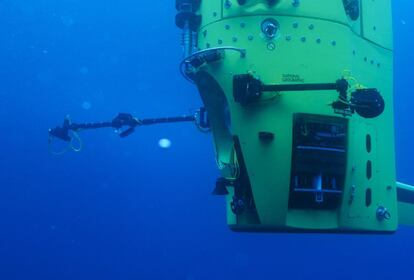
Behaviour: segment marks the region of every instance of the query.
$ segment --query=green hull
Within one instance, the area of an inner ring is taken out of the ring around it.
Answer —
[[[398,227],[397,192],[395,169],[393,116],[393,62],[391,18],[391,4],[388,0],[361,1],[358,17],[346,12],[342,1],[298,1],[298,7],[290,0],[281,0],[272,5],[267,1],[224,1],[202,1],[199,10],[202,20],[198,33],[198,46],[201,51],[219,47],[232,47],[244,50],[244,55],[231,49],[222,51],[222,59],[193,67],[191,75],[197,86],[208,112],[216,147],[217,161],[223,177],[240,181],[236,188],[229,187],[227,218],[229,228],[239,231],[287,231],[394,232]],[[233,82],[234,75],[249,74],[265,84],[308,84],[334,82],[343,76],[355,88],[363,86],[378,89],[385,101],[385,111],[377,118],[364,118],[356,114],[346,116],[335,113],[330,105],[338,99],[336,92],[322,91],[266,92],[256,101],[246,105],[235,101]],[[323,148],[314,149],[310,146],[300,146],[311,129],[323,131],[327,127],[331,130],[340,129],[344,135],[341,148]],[[264,33],[262,26],[269,19],[277,24],[277,31],[269,36]],[[243,198],[243,211],[237,211],[231,206],[235,195]],[[312,192],[319,177],[323,188],[328,187],[332,192]],[[381,216],[378,212],[385,209],[387,214]],[[262,137],[263,133],[271,138]]]

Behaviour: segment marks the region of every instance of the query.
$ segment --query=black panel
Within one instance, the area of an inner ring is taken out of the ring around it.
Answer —
[[[350,19],[354,21],[358,19],[360,16],[360,5],[359,0],[343,0],[344,7],[347,15],[348,15]]]
[[[347,146],[347,120],[342,118],[331,117],[303,114],[294,114],[293,135],[292,167],[289,206],[290,208],[309,209],[334,209],[338,207],[342,197],[342,193],[344,186],[346,166]]]
[[[372,191],[369,187],[366,191],[365,200],[366,207],[367,207],[371,206],[372,202]]]
[[[366,137],[366,149],[368,153],[371,153],[372,147],[372,140],[371,135],[367,134]]]
[[[369,181],[372,177],[372,163],[371,161],[367,161],[366,170],[366,176]]]

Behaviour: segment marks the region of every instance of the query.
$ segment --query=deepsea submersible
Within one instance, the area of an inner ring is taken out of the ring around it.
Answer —
[[[196,115],[142,120],[127,114],[119,114],[112,122],[76,124],[66,119],[64,124],[49,131],[50,139],[59,138],[70,143],[78,130],[106,127],[123,128],[122,137],[128,136],[137,127],[150,124],[190,121],[202,129],[212,131],[218,164],[222,177],[218,179],[213,194],[227,196],[227,222],[233,231],[355,232],[390,233],[396,231],[399,224],[414,225],[414,187],[396,182],[394,145],[393,78],[393,46],[391,4],[389,0],[176,0],[176,25],[181,28],[184,57],[179,68],[185,78],[196,85],[204,105]]]

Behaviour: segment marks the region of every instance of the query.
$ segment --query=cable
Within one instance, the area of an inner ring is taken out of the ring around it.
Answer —
[[[74,137],[71,138],[70,144],[70,148],[75,152],[80,152],[82,150],[83,146],[82,141],[79,135],[76,131],[74,131],[72,132]],[[75,147],[74,143],[74,139],[76,139],[78,142],[78,147]]]
[[[359,83],[358,79],[357,79],[353,76],[352,75],[350,70],[345,69],[344,71],[343,69],[343,78],[349,82],[350,87],[348,91],[348,92],[352,92],[358,89],[366,89],[367,87],[360,83]]]
[[[193,53],[187,57],[182,60],[179,65],[179,69],[182,76],[188,81],[192,83],[195,83],[193,79],[192,80],[186,72],[186,67],[191,64],[191,60],[198,57],[200,58],[204,55],[208,53],[211,53],[221,51],[235,51],[240,53],[240,57],[243,58],[246,56],[246,50],[244,49],[239,48],[231,46],[225,46],[223,47],[217,47],[200,50],[200,51]],[[203,57],[203,63],[207,62]]]
[[[66,153],[70,150],[74,151],[75,152],[79,152],[82,150],[83,146],[82,141],[78,133],[74,131],[72,131],[73,138],[72,136],[71,139],[64,149],[60,151],[55,151],[53,147],[54,137],[50,135],[49,136],[48,143],[49,149],[49,153],[54,156],[60,156]],[[78,143],[78,146],[75,145],[75,139]]]
[[[49,136],[48,146],[49,148],[49,153],[54,156],[60,156],[64,154],[71,149],[71,143],[69,143],[65,146],[67,147],[61,151],[55,151],[53,148],[53,140],[52,136]]]

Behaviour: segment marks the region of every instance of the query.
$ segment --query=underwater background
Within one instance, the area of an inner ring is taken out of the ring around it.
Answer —
[[[0,280],[25,279],[57,280],[76,279],[179,279],[187,280],[220,279],[412,279],[414,263],[414,229],[403,227],[394,235],[249,234],[231,232],[226,225],[224,199],[211,196],[218,173],[215,163],[211,134],[202,134],[191,124],[163,125],[139,128],[132,136],[122,140],[109,129],[82,133],[83,149],[81,153],[68,152],[59,158],[48,153],[48,128],[60,124],[67,113],[75,121],[111,120],[118,112],[129,112],[141,118],[179,115],[193,112],[202,105],[196,89],[179,75],[178,66],[181,58],[180,31],[174,24],[175,9],[174,1],[92,0],[0,0]],[[413,117],[414,3],[408,0],[394,0],[393,4],[395,48],[395,93],[397,172],[400,182],[414,183]],[[170,149],[161,149],[157,142],[163,138],[171,139]]]

